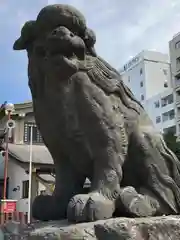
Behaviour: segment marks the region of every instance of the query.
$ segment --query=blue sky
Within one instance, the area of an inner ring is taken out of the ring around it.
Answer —
[[[83,12],[87,19],[88,26],[95,30],[97,35],[97,41],[96,48],[97,52],[114,66],[118,68],[135,55],[144,49],[150,49],[168,53],[168,42],[174,34],[180,31],[180,0],[130,0],[126,1],[122,0],[51,0],[0,0],[0,17],[5,20],[0,22],[0,33],[1,31],[0,43],[0,104],[5,100],[15,103],[32,99],[27,84],[27,59],[25,51],[13,51],[12,46],[15,39],[19,36],[21,28],[25,21],[36,18],[37,14],[41,8],[48,4],[58,3],[65,3],[73,5]]]

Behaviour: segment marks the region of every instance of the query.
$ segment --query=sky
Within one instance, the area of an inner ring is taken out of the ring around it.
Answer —
[[[153,50],[168,53],[169,49],[168,42],[172,39],[173,35],[180,31],[180,0],[104,0],[0,0],[0,17],[5,20],[0,22],[0,34],[1,32],[0,42],[0,104],[6,100],[13,103],[17,103],[31,100],[31,96],[27,82],[27,57],[25,51],[13,51],[12,47],[14,42],[19,36],[22,25],[28,20],[34,20],[41,8],[49,4],[59,3],[70,4],[82,11],[86,18],[88,26],[96,32],[97,37],[96,50],[98,54],[107,60],[110,64],[118,69],[131,58],[143,50]]]

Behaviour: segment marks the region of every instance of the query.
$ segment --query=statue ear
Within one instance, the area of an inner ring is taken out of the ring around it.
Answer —
[[[85,32],[84,41],[88,50],[92,56],[97,56],[94,46],[96,42],[96,36],[94,32],[94,31],[89,28],[87,28]]]
[[[87,28],[85,32],[85,36],[84,40],[85,40],[87,46],[89,47],[93,47],[95,45],[96,41],[96,36],[93,30],[92,30],[88,28]]]

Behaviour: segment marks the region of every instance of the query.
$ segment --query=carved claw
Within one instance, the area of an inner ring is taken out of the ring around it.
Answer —
[[[134,188],[132,187],[127,187],[122,190],[120,195],[120,199],[123,205],[130,214],[136,217],[146,217],[155,215],[158,209],[159,209],[159,205],[157,201],[151,197],[147,195],[138,194]]]
[[[75,195],[69,202],[67,210],[67,217],[70,222],[82,222],[86,220],[86,216],[87,216],[86,212],[86,208],[85,207],[87,202],[89,198],[90,197],[86,194],[78,194],[80,195]]]
[[[99,193],[95,192],[95,193],[77,195],[72,198],[69,203],[67,211],[67,217],[69,221],[78,222],[87,222],[105,219],[111,218],[115,209],[115,205],[113,201],[109,200]]]

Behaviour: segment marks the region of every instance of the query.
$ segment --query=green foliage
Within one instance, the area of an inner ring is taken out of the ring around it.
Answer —
[[[171,132],[167,132],[169,133],[164,134],[164,139],[166,143],[170,150],[174,152],[178,158],[179,160],[180,158],[180,142],[176,142],[176,136],[173,136],[175,135]]]

